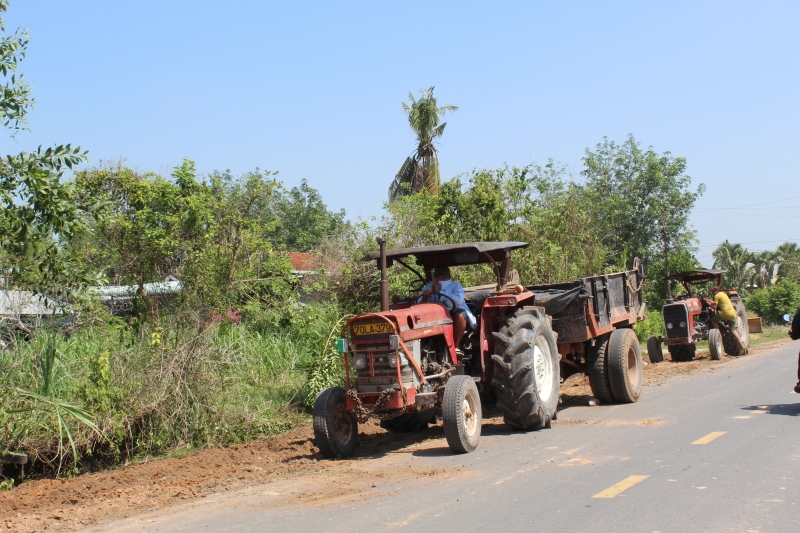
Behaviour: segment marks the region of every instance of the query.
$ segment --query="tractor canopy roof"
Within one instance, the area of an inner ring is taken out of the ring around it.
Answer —
[[[673,274],[665,278],[667,280],[678,280],[684,283],[690,283],[720,279],[721,275],[727,272],[727,270],[711,269],[702,269],[700,270],[692,270]]]
[[[389,264],[394,259],[401,260],[408,256],[414,256],[418,265],[423,266],[427,270],[439,266],[451,266],[466,265],[495,262],[500,263],[509,251],[516,249],[525,248],[530,245],[525,242],[474,242],[454,244],[416,247],[387,250],[386,255]],[[379,250],[365,254],[362,258],[363,261],[377,260],[380,256]]]

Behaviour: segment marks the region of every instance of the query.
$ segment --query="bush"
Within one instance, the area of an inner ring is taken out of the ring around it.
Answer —
[[[641,342],[646,342],[649,337],[654,336],[664,336],[663,318],[661,312],[657,311],[649,311],[646,315],[645,320],[637,324],[636,327],[637,336]]]
[[[241,315],[233,310],[220,311],[218,320],[205,321],[187,311],[133,328],[116,319],[71,331],[72,335],[42,331],[28,339],[13,339],[10,347],[0,351],[0,451],[24,452],[33,460],[33,474],[77,473],[101,464],[164,454],[179,449],[219,446],[286,431],[307,418],[305,411],[296,409],[301,402],[309,406],[321,388],[340,383],[343,374],[336,343],[343,318],[336,303],[286,306],[280,309],[248,307]]]
[[[783,324],[783,315],[787,313],[794,314],[797,309],[800,308],[800,285],[786,280],[780,280],[774,285],[768,288],[758,289],[751,294],[746,300],[745,304],[747,309],[753,311],[764,320],[767,324]]]

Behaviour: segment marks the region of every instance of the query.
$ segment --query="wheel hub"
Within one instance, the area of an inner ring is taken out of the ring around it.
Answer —
[[[541,400],[546,403],[552,394],[553,388],[553,374],[552,361],[550,355],[550,349],[545,338],[539,337],[536,342],[533,348],[533,369],[537,391]]]

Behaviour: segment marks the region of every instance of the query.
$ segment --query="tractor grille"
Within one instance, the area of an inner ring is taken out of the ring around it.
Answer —
[[[689,323],[687,307],[684,303],[667,304],[662,308],[666,335],[668,339],[677,338],[684,338],[691,337],[689,330]],[[680,325],[681,321],[684,325],[682,328]],[[671,323],[673,328],[668,328]]]
[[[396,368],[391,367],[389,363],[389,356],[395,352],[384,347],[378,348],[373,351],[369,349],[357,349],[357,352],[366,355],[368,363],[366,368],[358,370],[358,378],[369,378],[373,377],[370,367],[370,357],[372,364],[372,369],[374,372],[374,378],[392,378],[393,382],[396,382],[397,374]],[[410,382],[413,380],[411,367],[408,365],[401,369],[401,375],[404,382]]]

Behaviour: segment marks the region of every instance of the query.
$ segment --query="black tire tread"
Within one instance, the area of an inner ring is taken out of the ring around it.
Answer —
[[[657,336],[651,336],[647,342],[647,351],[650,364],[651,363],[659,363],[664,361],[661,344]]]
[[[614,403],[615,401],[610,384],[608,368],[607,351],[610,339],[610,335],[607,334],[595,339],[595,345],[588,350],[587,357],[587,372],[592,393],[601,403]]]
[[[315,438],[315,443],[324,457],[329,458],[342,458],[351,455],[357,445],[357,423],[353,414],[354,434],[346,446],[342,447],[336,440],[328,423],[332,412],[336,404],[345,400],[346,392],[342,387],[331,387],[320,392],[315,401],[313,408],[313,427]]]
[[[532,367],[532,346],[538,334],[546,335],[553,351],[557,354],[555,335],[552,331],[549,319],[541,307],[523,307],[505,322],[494,335],[495,339],[495,353],[492,357],[495,371],[493,384],[497,392],[497,406],[503,413],[505,423],[512,427],[524,430],[548,427],[551,419],[555,416],[558,398],[559,369],[557,361],[554,368],[556,387],[547,406],[543,406],[536,390],[534,373]]]
[[[480,424],[482,420],[481,407],[478,389],[471,376],[460,375],[450,378],[447,382],[442,403],[442,414],[445,437],[450,448],[457,453],[468,453],[474,451],[477,447],[480,434]],[[465,430],[460,410],[463,399],[468,392],[472,392],[476,401],[478,421],[478,438],[474,444],[469,442]]]
[[[643,369],[641,351],[638,339],[634,330],[629,328],[621,328],[613,331],[610,338],[607,354],[610,386],[613,395],[616,401],[622,403],[635,403],[639,399],[643,383]],[[638,359],[638,365],[642,375],[637,388],[636,384],[631,383],[628,371],[628,351],[632,347]]]
[[[714,360],[721,360],[724,349],[722,345],[722,336],[719,330],[713,328],[709,330],[708,339],[710,359]]]

